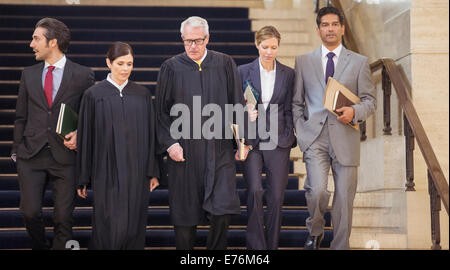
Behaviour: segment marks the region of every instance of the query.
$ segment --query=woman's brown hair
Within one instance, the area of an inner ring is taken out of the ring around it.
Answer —
[[[107,53],[107,57],[110,61],[112,63],[116,58],[130,54],[134,57],[134,54],[132,49],[130,45],[126,43],[122,42],[114,42],[110,47]]]

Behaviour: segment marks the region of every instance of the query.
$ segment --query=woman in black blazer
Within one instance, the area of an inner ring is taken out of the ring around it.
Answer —
[[[244,174],[248,187],[247,211],[248,215],[248,221],[246,237],[248,249],[277,249],[278,245],[281,223],[281,212],[288,179],[290,149],[296,145],[293,129],[293,121],[291,107],[295,75],[294,70],[278,62],[276,58],[281,38],[279,33],[274,26],[265,26],[258,31],[255,36],[255,44],[259,53],[259,57],[251,63],[237,67],[245,90],[249,84],[254,90],[257,98],[258,108],[256,126],[266,123],[266,130],[275,130],[274,134],[269,133],[271,137],[263,139],[263,134],[257,134],[256,139],[247,141],[251,149],[244,164]],[[264,166],[266,170],[266,190],[263,189],[261,175]],[[264,194],[267,202],[267,212],[264,219],[263,200]]]

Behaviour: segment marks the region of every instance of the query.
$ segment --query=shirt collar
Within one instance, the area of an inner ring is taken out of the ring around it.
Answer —
[[[52,66],[53,66],[57,69],[64,69],[66,62],[66,57],[64,54],[63,57],[54,64]],[[51,66],[48,62],[45,62],[44,69],[45,69],[49,66]]]
[[[201,60],[203,62],[207,55],[207,50],[205,47],[205,53]]]
[[[114,85],[117,89],[118,88],[121,92],[125,86],[126,86],[128,82],[128,78],[122,85],[118,85],[111,77],[111,73],[108,73],[107,77],[107,81]]]
[[[338,59],[342,50],[343,47],[342,42],[338,47],[333,50],[332,52],[336,54],[335,55],[337,58]],[[322,54],[322,58],[326,58],[328,53],[331,51],[329,50],[322,44],[322,51],[321,49]]]
[[[259,57],[258,59],[260,60],[258,60],[260,71],[261,72],[265,71],[266,72],[274,72],[276,69],[276,60],[274,60],[274,69],[270,71],[265,70],[262,65],[261,63],[261,59]]]

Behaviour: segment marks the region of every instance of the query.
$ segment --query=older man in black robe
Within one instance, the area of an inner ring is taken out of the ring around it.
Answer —
[[[240,213],[240,203],[236,188],[233,140],[222,137],[205,138],[204,134],[199,135],[199,126],[194,125],[196,120],[194,110],[201,111],[208,103],[220,108],[224,113],[226,104],[245,104],[235,63],[231,57],[221,53],[206,49],[209,40],[208,23],[200,17],[190,17],[181,24],[181,35],[186,51],[169,59],[162,64],[158,79],[156,94],[157,134],[160,151],[169,153],[168,163],[169,201],[172,222],[175,226],[175,240],[177,249],[193,249],[196,237],[196,226],[203,224],[209,219],[211,227],[207,241],[207,249],[227,249],[227,231],[230,223],[231,215]],[[178,118],[170,114],[173,107],[178,104],[189,108],[189,116],[183,124],[187,124],[189,136],[176,139],[170,128]],[[220,121],[220,127],[213,127],[223,131],[230,128],[229,123],[225,121]],[[210,118],[204,116],[197,123],[203,124]]]

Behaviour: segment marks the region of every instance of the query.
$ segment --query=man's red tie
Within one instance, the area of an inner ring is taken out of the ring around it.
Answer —
[[[53,75],[52,73],[55,67],[53,66],[49,66],[48,69],[47,73],[45,77],[44,88],[45,95],[48,103],[48,106],[51,107],[52,105],[53,86]]]

